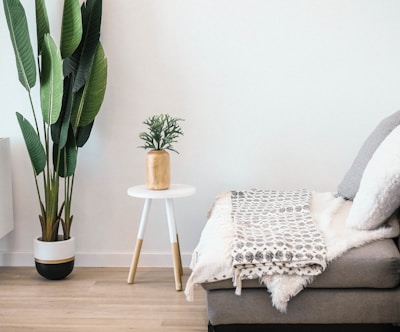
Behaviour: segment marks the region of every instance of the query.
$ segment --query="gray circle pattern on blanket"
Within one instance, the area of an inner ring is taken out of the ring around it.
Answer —
[[[232,257],[234,267],[242,269],[241,278],[253,279],[267,275],[289,273],[287,274],[314,275],[321,273],[325,266],[326,249],[324,241],[311,216],[309,204],[311,197],[311,192],[307,190],[287,191],[278,191],[251,189],[253,190],[231,192],[232,210],[232,220],[234,224],[234,241]]]

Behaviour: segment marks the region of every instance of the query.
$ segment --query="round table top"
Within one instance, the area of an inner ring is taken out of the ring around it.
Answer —
[[[173,198],[184,197],[189,196],[194,194],[196,190],[193,186],[182,184],[171,184],[169,188],[165,190],[152,190],[148,189],[146,185],[139,185],[128,188],[127,192],[129,196],[140,198],[160,199]]]

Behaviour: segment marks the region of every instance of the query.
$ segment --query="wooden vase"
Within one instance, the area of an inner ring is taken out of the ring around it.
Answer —
[[[164,190],[169,188],[170,184],[170,160],[169,153],[164,150],[152,150],[147,153],[146,160],[146,184],[148,189],[155,190]]]

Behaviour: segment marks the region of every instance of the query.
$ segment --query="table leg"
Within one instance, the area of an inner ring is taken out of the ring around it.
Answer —
[[[134,283],[134,280],[136,272],[140,254],[141,249],[143,241],[145,229],[151,205],[151,199],[146,199],[144,203],[144,205],[142,213],[139,227],[135,249],[133,257],[128,276],[127,283],[131,284]]]
[[[182,277],[183,273],[183,269],[181,255],[179,240],[178,233],[176,234],[177,242],[179,257],[178,256],[179,260],[179,264],[180,274]]]
[[[173,259],[176,290],[181,292],[182,288],[182,282],[181,278],[182,272],[182,265],[179,244],[177,234],[173,204],[173,200],[169,198],[165,200],[167,217],[169,229],[169,234],[171,245]]]

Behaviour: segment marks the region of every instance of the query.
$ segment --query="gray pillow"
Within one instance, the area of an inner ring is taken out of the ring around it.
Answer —
[[[394,128],[400,125],[400,111],[399,111],[382,120],[372,133],[370,135],[364,143],[361,148],[353,163],[338,187],[338,195],[346,199],[353,200],[358,191],[363,173],[370,159],[383,140],[392,132]]]

